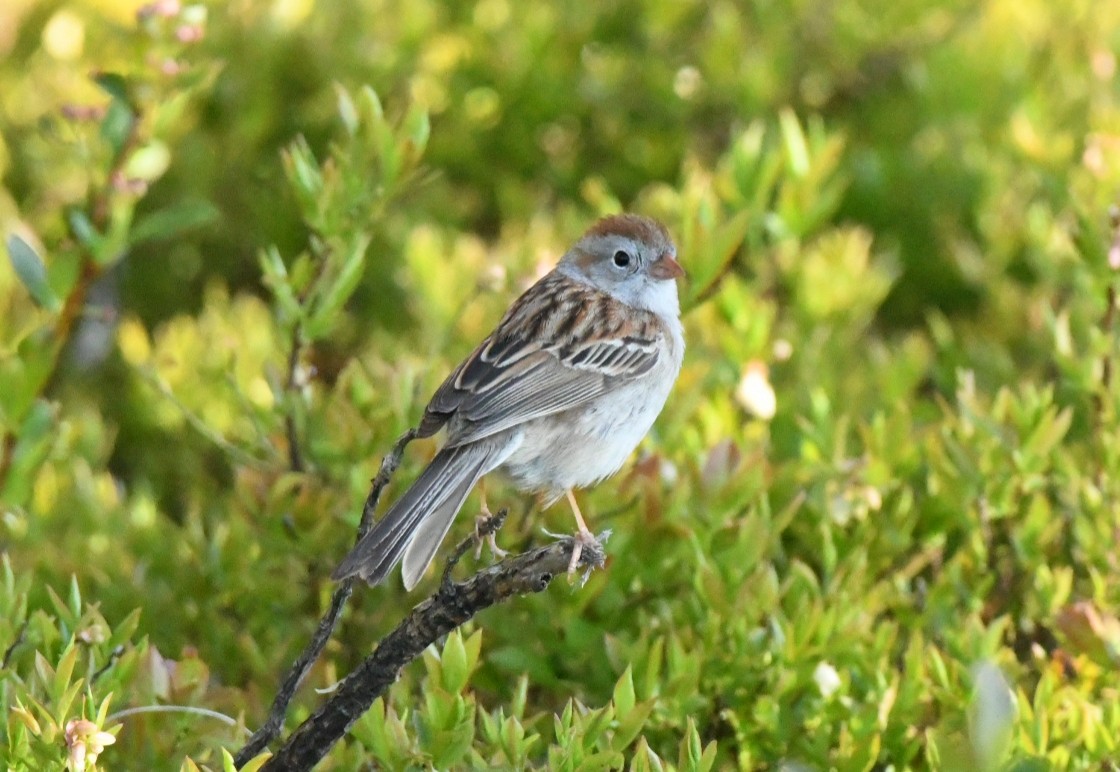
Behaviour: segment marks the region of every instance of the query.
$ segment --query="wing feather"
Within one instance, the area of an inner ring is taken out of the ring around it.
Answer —
[[[652,313],[629,307],[554,270],[531,288],[510,309],[496,330],[446,379],[428,404],[420,434],[432,434],[445,424],[449,424],[449,445],[463,445],[534,419],[572,409],[648,372],[656,365],[663,326]]]

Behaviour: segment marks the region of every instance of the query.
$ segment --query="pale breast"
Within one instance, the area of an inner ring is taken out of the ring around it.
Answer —
[[[684,346],[679,320],[671,319],[665,355],[651,372],[584,405],[561,414],[528,422],[518,429],[521,442],[501,467],[520,489],[545,493],[546,499],[556,499],[569,489],[589,486],[615,473],[648,432],[665,404],[680,369]]]

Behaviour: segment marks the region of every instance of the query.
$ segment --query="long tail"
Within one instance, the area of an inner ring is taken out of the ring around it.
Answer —
[[[493,468],[495,453],[489,443],[479,442],[464,446],[442,449],[411,486],[356,545],[332,574],[335,581],[358,575],[372,586],[382,582],[404,555],[406,559],[403,579],[406,589],[411,590],[419,581],[467,496],[480,477]]]

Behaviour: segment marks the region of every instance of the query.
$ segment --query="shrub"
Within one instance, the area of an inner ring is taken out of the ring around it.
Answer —
[[[672,400],[632,465],[585,496],[592,523],[613,529],[609,565],[580,589],[559,588],[495,608],[433,648],[358,722],[324,767],[549,768],[1097,769],[1116,760],[1120,578],[1114,562],[1120,432],[1115,364],[1120,225],[1107,217],[1120,180],[1115,30],[1120,10],[1106,4],[832,3],[627,2],[603,8],[482,0],[478,3],[203,5],[158,1],[133,16],[119,4],[18,3],[0,13],[0,216],[9,258],[0,262],[1,699],[8,719],[0,759],[8,768],[225,766],[266,712],[280,674],[310,637],[334,590],[328,575],[350,544],[371,473],[448,370],[487,332],[516,293],[597,215],[629,207],[664,219],[691,276],[683,292],[689,353]],[[354,594],[348,615],[292,705],[291,729],[416,601],[394,584]],[[517,513],[499,539],[514,549],[568,525],[564,512],[539,512],[499,485],[489,495]],[[414,477],[435,445],[412,445],[396,484]],[[470,531],[472,496],[455,534]]]

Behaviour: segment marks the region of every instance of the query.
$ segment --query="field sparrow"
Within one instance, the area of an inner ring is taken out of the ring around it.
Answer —
[[[335,581],[357,575],[372,585],[382,582],[401,558],[404,587],[410,590],[420,581],[470,491],[483,475],[500,468],[520,490],[539,492],[546,507],[567,494],[578,525],[576,548],[594,542],[570,491],[593,484],[615,473],[655,422],[678,375],[685,347],[675,279],[684,275],[668,233],[660,222],[631,213],[601,218],[563,257],[557,267],[518,297],[496,328],[441,385],[426,408],[417,436],[428,437],[446,426],[447,442],[411,486],[359,542],[332,575]]]

